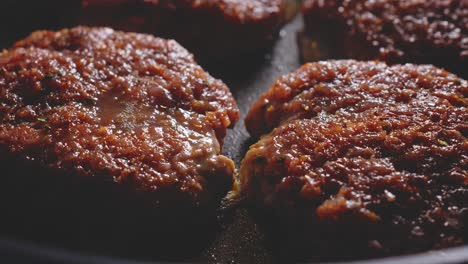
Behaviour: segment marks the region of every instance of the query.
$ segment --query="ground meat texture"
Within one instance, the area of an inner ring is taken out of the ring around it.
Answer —
[[[319,260],[377,256],[406,253],[458,245],[466,243],[468,176],[468,115],[467,106],[468,82],[436,67],[407,64],[391,66],[379,62],[329,61],[307,64],[294,72],[280,78],[253,106],[247,117],[247,128],[255,135],[266,134],[250,148],[240,167],[241,193],[279,216],[285,230],[295,229],[306,242],[290,241]]]
[[[286,21],[287,13],[286,0],[215,0],[209,0],[195,1],[191,0],[161,1],[140,1],[118,0],[111,1],[95,0],[81,1],[81,7],[77,14],[77,23],[89,25],[104,25],[128,31],[146,32],[169,38],[174,38],[196,54],[198,58],[213,58],[226,57],[241,53],[254,51],[269,46],[276,36],[282,24]],[[294,5],[296,1],[289,1]]]
[[[174,41],[155,38],[148,35],[118,32],[108,28],[94,28],[78,27],[55,32],[39,31],[16,43],[13,48],[3,51],[0,56],[0,149],[3,159],[20,160],[28,165],[44,168],[63,177],[72,176],[90,178],[98,182],[109,182],[129,192],[146,196],[152,205],[171,208],[175,206],[204,207],[220,199],[233,186],[234,162],[221,154],[226,129],[234,125],[239,115],[236,104],[228,88],[219,80],[213,78],[194,62],[191,54]]]
[[[380,59],[392,63],[410,62],[423,64],[425,63],[443,67],[466,78],[468,65],[468,0],[451,0],[447,1],[431,0],[425,1],[413,0],[409,1],[391,0],[372,1],[368,0],[329,0],[325,1],[307,0],[303,4],[303,10],[305,21],[305,35],[314,40],[310,42],[306,41],[303,54],[308,58],[315,53],[306,54],[312,49],[325,50],[326,56],[333,58]]]

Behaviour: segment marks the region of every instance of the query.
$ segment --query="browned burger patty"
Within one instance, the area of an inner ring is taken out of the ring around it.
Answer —
[[[448,1],[432,0],[385,0],[381,1],[361,0],[306,0],[303,4],[303,11],[305,19],[305,33],[316,40],[325,41],[327,46],[333,46],[330,57],[339,58],[372,59],[377,58],[392,63],[409,62],[433,64],[445,68],[463,76],[466,78],[468,66],[468,0],[452,0]],[[313,42],[308,44],[317,47]],[[305,47],[305,54],[309,48]],[[319,47],[325,49],[328,47]]]
[[[203,0],[199,1],[189,0],[162,1],[124,0],[83,0],[77,15],[77,23],[91,25],[109,25],[115,28],[130,31],[153,33],[157,35],[175,39],[194,52],[197,56],[210,57],[225,57],[249,51],[251,52],[270,45],[285,21],[287,13],[286,0]]]
[[[365,257],[406,253],[458,245],[467,243],[468,177],[468,116],[467,106],[468,82],[433,66],[402,65],[388,66],[384,63],[372,62],[359,62],[350,60],[322,62],[307,64],[296,71],[280,78],[252,107],[246,119],[247,128],[254,135],[266,134],[250,148],[240,167],[241,192],[287,221],[282,223],[287,230],[296,228],[307,242],[298,244],[311,255],[321,260],[354,257]]]
[[[17,43],[13,48],[2,53],[0,59],[0,120],[0,147],[5,155],[39,163],[51,169],[65,171],[85,177],[94,177],[98,180],[112,181],[135,190],[153,193],[157,199],[159,193],[171,190],[169,194],[187,198],[194,206],[198,206],[212,193],[227,189],[231,186],[234,167],[233,162],[220,154],[226,130],[237,121],[239,114],[236,104],[227,86],[212,77],[196,64],[191,54],[174,41],[164,40],[141,34],[117,32],[108,28],[94,28],[78,27],[56,32],[40,31]],[[218,190],[206,189],[210,177],[218,178],[223,183]]]
[[[16,170],[25,169],[24,175],[2,175],[5,189],[11,188],[5,182],[12,177],[20,182],[21,189],[34,182],[40,184],[33,191],[49,188],[47,183],[52,174],[60,182],[77,178],[126,193],[118,201],[132,200],[136,197],[150,209],[163,208],[172,212],[187,210],[201,211],[216,206],[233,185],[234,162],[221,154],[226,129],[234,125],[239,117],[238,108],[228,88],[222,81],[213,78],[195,63],[191,54],[174,41],[161,39],[142,34],[118,32],[108,28],[77,27],[56,32],[39,31],[18,42],[10,49],[0,54],[0,155],[3,163],[19,164]],[[90,189],[75,190],[79,201],[92,197]],[[98,189],[94,204],[98,203],[108,195],[104,188]],[[30,199],[41,199],[40,195],[30,194]],[[119,201],[112,205],[119,210],[125,211],[125,207],[118,209]]]

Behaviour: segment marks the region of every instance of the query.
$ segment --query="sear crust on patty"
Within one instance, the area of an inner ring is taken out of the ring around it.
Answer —
[[[251,135],[258,136],[270,131],[286,120],[314,117],[322,111],[331,114],[343,108],[347,111],[360,112],[373,107],[380,107],[383,102],[406,104],[416,96],[421,87],[434,87],[439,84],[443,89],[449,89],[446,96],[449,101],[456,105],[465,103],[463,96],[466,91],[465,82],[449,73],[431,66],[400,65],[389,67],[383,63],[358,63],[352,60],[341,60],[306,64],[295,72],[282,76],[251,106],[245,121],[247,129]],[[458,94],[450,94],[452,87],[461,87]]]
[[[312,255],[320,259],[376,256],[405,253],[457,245],[467,242],[465,227],[468,207],[468,115],[467,106],[468,82],[434,66],[402,65],[389,66],[378,62],[331,61],[307,64],[295,72],[282,77],[254,104],[247,118],[247,127],[255,136],[276,128],[251,147],[241,165],[240,172],[241,192],[266,208],[293,222],[287,229],[296,226],[308,242],[300,244]]]
[[[449,1],[431,0],[422,1],[418,0],[382,0],[378,1],[364,0],[329,0],[325,1],[313,0],[306,0],[303,4],[303,10],[305,21],[305,33],[318,41],[324,40],[334,47],[333,58],[373,59],[377,58],[392,63],[408,62],[433,64],[444,68],[466,77],[468,65],[468,0],[453,0]]]
[[[207,0],[195,1],[191,0],[161,1],[141,1],[119,0],[108,1],[98,0],[82,0],[80,9],[77,13],[77,20],[78,24],[95,25],[108,25],[118,29],[129,31],[153,33],[159,36],[175,39],[194,52],[197,56],[210,57],[224,57],[241,52],[252,51],[269,46],[276,36],[281,26],[285,23],[287,14],[286,0]]]
[[[203,207],[216,202],[231,188],[233,182],[234,162],[221,154],[223,140],[227,129],[237,121],[239,116],[236,104],[228,88],[219,80],[213,78],[194,62],[191,54],[174,41],[155,38],[148,35],[118,32],[108,28],[77,27],[56,32],[39,31],[20,41],[0,55],[0,151],[3,159],[19,160],[51,171],[63,177],[67,175],[90,178],[97,182],[109,182],[132,193],[143,193],[151,204],[167,207],[182,205],[190,207]]]

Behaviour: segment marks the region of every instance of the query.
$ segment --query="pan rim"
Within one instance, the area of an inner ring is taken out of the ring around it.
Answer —
[[[195,262],[184,262],[152,261],[143,261],[89,254],[90,255],[67,249],[62,249],[51,246],[39,245],[33,242],[28,242],[10,238],[0,237],[0,250],[7,250],[9,253],[18,254],[32,258],[41,259],[45,259],[54,263],[85,264],[92,264],[96,263],[103,264],[166,264],[189,263]],[[427,264],[445,264],[466,263],[468,260],[468,244],[461,246],[444,249],[428,251],[414,254],[364,260],[341,262],[326,262],[329,264],[387,264],[395,263],[418,264],[422,263]]]

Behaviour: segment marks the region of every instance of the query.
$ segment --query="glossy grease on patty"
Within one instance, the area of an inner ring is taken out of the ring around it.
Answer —
[[[468,118],[467,104],[468,82],[433,66],[407,64],[391,66],[378,62],[361,62],[349,60],[310,63],[293,72],[282,77],[253,105],[246,119],[247,129],[254,135],[264,135],[249,150],[240,167],[241,193],[285,219],[283,228],[296,230],[307,242],[297,243],[318,260],[377,256],[407,253],[458,245],[466,242],[466,220],[468,185]]]
[[[17,160],[46,169],[63,177],[72,176],[90,178],[97,182],[108,182],[131,193],[146,195],[150,204],[162,207],[203,207],[217,202],[233,186],[234,162],[221,154],[226,129],[234,125],[239,115],[237,106],[228,88],[224,83],[212,77],[196,64],[191,54],[174,41],[157,38],[148,35],[115,31],[109,28],[77,27],[56,32],[39,31],[18,42],[10,49],[0,54],[0,149],[3,159]]]

